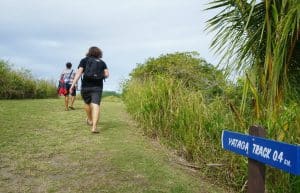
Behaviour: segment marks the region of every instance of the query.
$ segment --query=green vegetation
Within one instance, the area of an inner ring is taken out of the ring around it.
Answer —
[[[196,165],[210,178],[221,184],[229,185],[239,192],[244,192],[247,179],[247,158],[220,149],[221,131],[226,128],[230,130],[247,133],[250,125],[260,125],[266,128],[268,138],[293,144],[300,144],[300,85],[300,0],[266,0],[262,1],[250,0],[246,1],[234,0],[213,0],[207,9],[219,9],[220,13],[208,21],[208,29],[217,32],[212,46],[222,58],[220,64],[226,64],[223,71],[209,64],[194,52],[166,54],[156,58],[150,58],[132,71],[130,79],[124,82],[122,96],[127,110],[143,129],[147,135],[156,138],[176,149],[178,153]],[[27,192],[41,190],[51,192],[58,192],[67,189],[71,192],[93,192],[100,189],[110,192],[199,192],[201,185],[195,185],[195,180],[173,168],[163,165],[165,159],[164,152],[153,150],[130,123],[126,121],[118,93],[106,91],[102,94],[107,106],[103,105],[103,136],[87,136],[88,130],[82,130],[82,121],[76,121],[78,116],[84,117],[80,111],[74,111],[70,119],[60,118],[66,114],[59,109],[57,100],[45,100],[46,106],[34,101],[27,101],[28,105],[19,101],[1,101],[1,138],[0,149],[1,177],[0,186],[5,191]],[[25,98],[47,98],[56,96],[55,84],[34,80],[28,71],[17,72],[12,70],[7,63],[0,61],[0,99]],[[267,166],[266,187],[268,193],[294,193],[300,191],[300,178]],[[240,74],[235,82],[229,81],[225,75]],[[103,167],[98,168],[98,161]]]
[[[120,94],[115,91],[106,91],[104,90],[102,94],[103,99],[104,98],[107,97],[111,97],[120,98],[121,96],[121,94]]]
[[[194,171],[177,164],[181,159],[157,143],[146,138],[125,113],[123,104],[119,101],[115,102],[107,101],[105,97],[101,107],[100,134],[91,134],[90,129],[86,124],[82,101],[77,100],[75,104],[76,111],[64,111],[63,99],[15,100],[0,100],[0,123],[0,192],[50,192],[62,193],[69,192],[77,192],[92,193],[97,192],[122,193],[131,193],[135,192],[144,193],[220,193],[231,192],[209,184],[205,178],[200,176]]]
[[[57,97],[56,84],[48,81],[42,80],[36,80],[32,77],[31,73],[27,70],[21,70],[17,71],[12,69],[8,62],[0,60],[0,99],[11,99],[46,98],[53,98]]]
[[[244,96],[245,96],[249,89],[253,98],[253,115],[257,122],[270,129],[274,127],[278,118],[280,118],[284,112],[286,107],[294,97],[299,98],[300,94],[299,89],[300,69],[300,39],[300,1],[298,0],[276,0],[272,1],[268,0],[256,2],[256,0],[246,1],[217,0],[211,2],[211,9],[223,9],[220,13],[208,21],[210,30],[217,31],[212,47],[220,54],[222,54],[227,66],[232,70],[239,71],[246,74]]]
[[[256,121],[271,129],[278,118],[282,116],[285,106],[289,104],[291,97],[299,98],[300,94],[298,81],[300,77],[299,65],[300,41],[299,42],[300,28],[300,20],[299,16],[300,12],[300,2],[295,0],[287,1],[265,1],[257,3],[254,1],[249,2],[245,1],[243,2],[223,0],[224,1],[213,1],[210,9],[221,8],[225,9],[209,21],[209,27],[214,30],[219,30],[212,45],[217,50],[228,50],[228,52],[222,53],[224,59],[233,59],[227,64],[231,68],[237,71],[241,70],[246,73],[245,88],[246,93],[250,89],[254,102],[254,114]]]
[[[243,114],[247,107],[242,105],[237,113],[251,124],[257,124],[261,125],[267,129],[268,137],[273,139],[293,143],[299,143],[300,131],[299,120],[299,104],[300,94],[299,90],[300,70],[300,0],[269,0],[259,1],[255,0],[245,1],[219,0],[215,0],[211,2],[209,9],[216,9],[221,10],[217,15],[208,21],[210,30],[218,31],[211,46],[221,55],[227,66],[234,71],[242,72],[245,76],[243,95],[243,105],[251,96],[253,105],[248,108],[252,111],[252,120]],[[274,171],[269,173],[269,188],[274,192],[286,193],[289,192],[296,192],[295,187],[300,193],[300,177],[295,182],[294,177]]]
[[[145,133],[153,137],[158,137],[176,149],[189,160],[195,162],[207,175],[221,184],[227,184],[239,191],[244,190],[244,185],[247,179],[247,159],[221,149],[220,139],[222,130],[226,128],[230,130],[247,133],[250,125],[254,124],[253,112],[251,95],[247,94],[244,103],[242,102],[243,90],[243,80],[242,78],[235,84],[227,80],[222,72],[198,57],[197,53],[178,53],[163,55],[157,58],[151,58],[143,64],[139,64],[137,68],[132,71],[130,79],[124,84],[123,95],[124,102],[128,111],[140,124],[144,129]],[[300,109],[298,103],[291,103],[286,110],[278,120],[277,124],[268,137],[273,139],[277,139],[277,134],[282,132],[284,122],[291,129],[285,132],[284,140],[291,143],[300,143],[300,114],[298,113]],[[275,169],[268,168],[267,185],[268,192],[289,192],[294,182],[294,177]],[[242,115],[239,111],[241,106],[245,109]],[[211,167],[212,163],[222,165],[218,167]]]

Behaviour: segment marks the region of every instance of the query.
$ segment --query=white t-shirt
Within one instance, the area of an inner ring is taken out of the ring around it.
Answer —
[[[61,74],[62,77],[63,75],[64,82],[68,84],[72,84],[75,76],[75,70],[71,69],[65,69]]]

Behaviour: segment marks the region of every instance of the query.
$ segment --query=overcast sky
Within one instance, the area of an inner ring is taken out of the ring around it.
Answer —
[[[56,80],[68,61],[72,63],[74,68],[78,67],[79,62],[85,55],[90,46],[99,46],[103,51],[103,59],[107,64],[110,71],[110,77],[105,84],[105,90],[119,90],[119,85],[138,63],[143,63],[148,57],[156,57],[162,54],[171,53],[178,51],[198,51],[201,57],[213,64],[217,63],[213,52],[209,50],[212,35],[204,31],[207,20],[216,13],[209,11],[204,11],[209,0],[105,0],[0,0],[0,59],[7,60],[17,68],[23,67],[31,71],[35,77]]]

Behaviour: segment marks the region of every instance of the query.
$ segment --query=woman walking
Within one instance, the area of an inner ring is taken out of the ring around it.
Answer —
[[[99,119],[100,109],[100,104],[102,95],[103,85],[103,80],[109,76],[109,72],[106,64],[102,59],[101,61],[102,55],[102,51],[97,47],[90,47],[86,57],[81,60],[73,82],[71,86],[70,91],[72,93],[74,87],[81,76],[83,74],[82,82],[81,87],[81,94],[85,104],[85,109],[87,116],[86,120],[87,124],[91,126],[92,133],[99,133],[97,125]]]

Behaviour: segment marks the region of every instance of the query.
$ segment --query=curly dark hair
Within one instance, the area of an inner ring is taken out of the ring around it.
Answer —
[[[102,56],[103,54],[101,49],[97,47],[93,46],[94,47],[90,47],[88,53],[87,52],[86,56],[91,57],[102,58]]]

